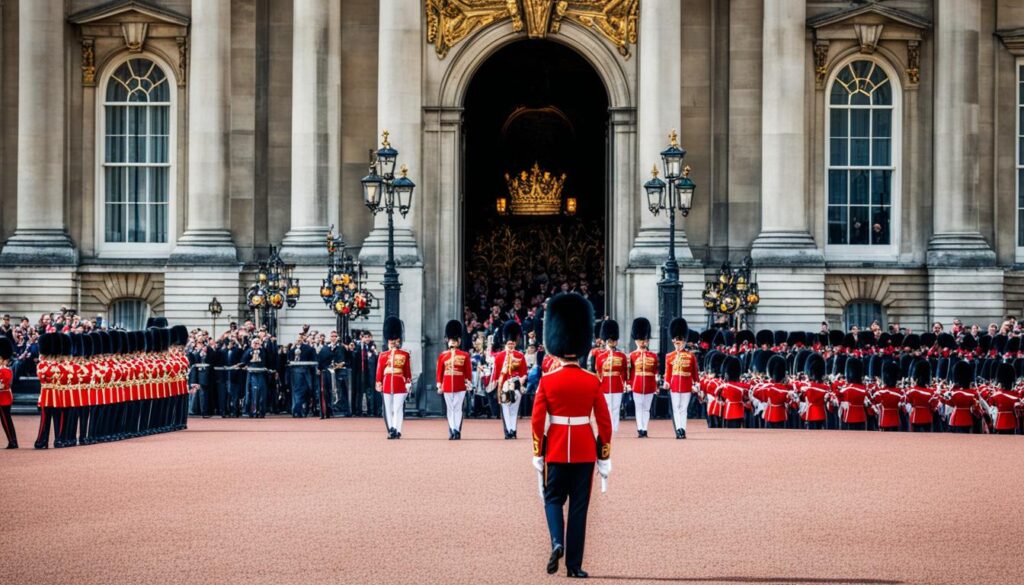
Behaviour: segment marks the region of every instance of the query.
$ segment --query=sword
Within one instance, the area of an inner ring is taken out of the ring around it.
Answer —
[[[607,489],[607,478],[602,476],[601,479],[601,493],[606,493]]]

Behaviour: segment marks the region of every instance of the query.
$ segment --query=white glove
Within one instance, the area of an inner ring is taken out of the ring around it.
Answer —
[[[612,469],[612,463],[610,459],[599,459],[597,462],[597,472],[602,478],[607,479]]]
[[[533,456],[532,460],[534,468],[540,473],[543,473],[544,467],[544,458],[539,456]]]
[[[442,388],[442,384],[440,383],[436,383],[437,393],[439,394],[443,394]]]

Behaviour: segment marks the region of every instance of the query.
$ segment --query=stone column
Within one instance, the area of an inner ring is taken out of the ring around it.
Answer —
[[[656,164],[662,177],[663,170],[660,154],[669,144],[669,131],[681,131],[681,85],[682,73],[680,64],[681,44],[681,2],[677,0],[645,0],[640,12],[640,28],[638,40],[638,59],[637,164],[639,182],[634,191],[637,200],[643,201],[642,184],[650,178],[652,166]],[[668,258],[668,215],[663,212],[656,217],[648,210],[646,204],[639,204],[640,227],[630,254],[630,264],[634,266],[658,266]],[[692,259],[681,217],[677,217],[676,254],[678,262],[686,262]]]
[[[186,211],[186,229],[172,255],[171,262],[177,264],[233,264],[237,262],[236,249],[229,230],[229,168],[230,94],[231,0],[192,0],[190,51],[188,118],[188,173]]]
[[[995,264],[995,253],[980,232],[977,202],[980,166],[979,155],[979,41],[981,25],[981,0],[939,0],[937,4],[937,22],[935,38],[934,146],[933,235],[929,243],[927,262],[930,266],[979,266]]]
[[[403,163],[408,166],[408,175],[416,184],[422,184],[424,175],[421,163],[422,117],[422,57],[425,44],[422,28],[423,9],[421,0],[391,0],[380,3],[377,99],[377,131],[388,130],[390,143],[399,153],[395,174]],[[414,193],[412,212],[405,218],[395,214],[395,256],[400,266],[419,262],[419,254],[413,233],[414,219],[422,213],[422,199]],[[365,263],[383,263],[387,255],[387,216],[380,212],[374,219],[374,228],[364,242],[360,256]],[[381,138],[378,134],[374,147],[379,147]]]
[[[820,264],[824,258],[810,233],[806,208],[806,168],[805,85],[809,64],[806,58],[806,0],[774,0],[764,3],[762,63],[762,117],[761,232],[752,244],[752,257],[758,264]]]
[[[17,197],[16,230],[0,252],[0,263],[11,265],[68,265],[77,263],[77,253],[66,231],[64,194],[65,187],[65,117],[64,80],[66,76],[64,36],[64,0],[40,0],[19,3],[19,36],[17,159]]]
[[[325,237],[327,230],[328,191],[331,166],[338,166],[329,156],[331,138],[328,109],[330,48],[329,27],[330,0],[293,0],[293,15],[291,203],[291,226],[283,241],[282,254],[287,260],[301,262],[305,260],[321,259],[326,256]]]

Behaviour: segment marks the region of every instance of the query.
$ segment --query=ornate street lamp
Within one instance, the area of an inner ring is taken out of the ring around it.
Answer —
[[[284,263],[275,247],[271,246],[268,259],[260,263],[257,271],[256,282],[248,288],[246,295],[247,306],[254,312],[258,320],[261,314],[271,335],[276,335],[277,311],[284,307],[295,308],[301,293],[299,280],[292,277],[293,266]]]
[[[216,297],[214,296],[210,302],[208,306],[208,311],[212,317],[212,334],[213,338],[216,338],[216,321],[219,316],[222,312],[222,306]]]
[[[661,152],[665,180],[659,179],[657,164],[652,168],[652,178],[643,184],[648,208],[653,215],[657,216],[662,211],[667,211],[669,215],[669,245],[668,258],[662,268],[662,279],[658,282],[659,302],[660,352],[663,356],[668,345],[669,336],[668,329],[670,322],[681,315],[682,293],[682,285],[679,280],[679,268],[676,257],[675,242],[675,223],[677,209],[685,218],[692,207],[694,192],[697,186],[689,177],[690,167],[681,165],[687,151],[679,146],[677,132],[673,129],[669,135],[669,146]]]
[[[400,169],[401,176],[396,178],[394,174],[398,151],[390,146],[388,130],[382,132],[382,146],[376,151],[370,151],[370,165],[369,172],[361,181],[363,191],[364,203],[374,215],[382,211],[386,212],[388,217],[388,258],[385,264],[384,284],[385,296],[385,317],[392,316],[398,317],[400,312],[400,293],[401,287],[394,259],[394,214],[396,210],[404,217],[410,212],[415,185],[407,175],[408,169],[404,164]]]
[[[346,248],[341,236],[334,237],[332,224],[327,234],[328,268],[327,277],[323,280],[319,295],[323,301],[336,315],[336,330],[343,338],[349,334],[349,323],[351,319],[367,318],[371,311],[378,308],[377,298],[365,287],[366,274],[361,264],[351,255],[346,253]]]

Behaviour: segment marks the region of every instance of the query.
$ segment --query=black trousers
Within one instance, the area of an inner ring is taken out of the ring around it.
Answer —
[[[545,513],[553,548],[557,545],[564,545],[566,566],[567,570],[580,570],[582,564],[585,540],[587,516],[594,472],[594,463],[553,463],[547,465],[546,481],[544,491]],[[567,500],[569,504],[567,523],[563,516],[563,510]]]
[[[9,444],[9,445],[15,448],[18,444],[16,432],[11,414],[11,405],[7,405],[5,406],[0,406],[0,426],[2,426]]]

